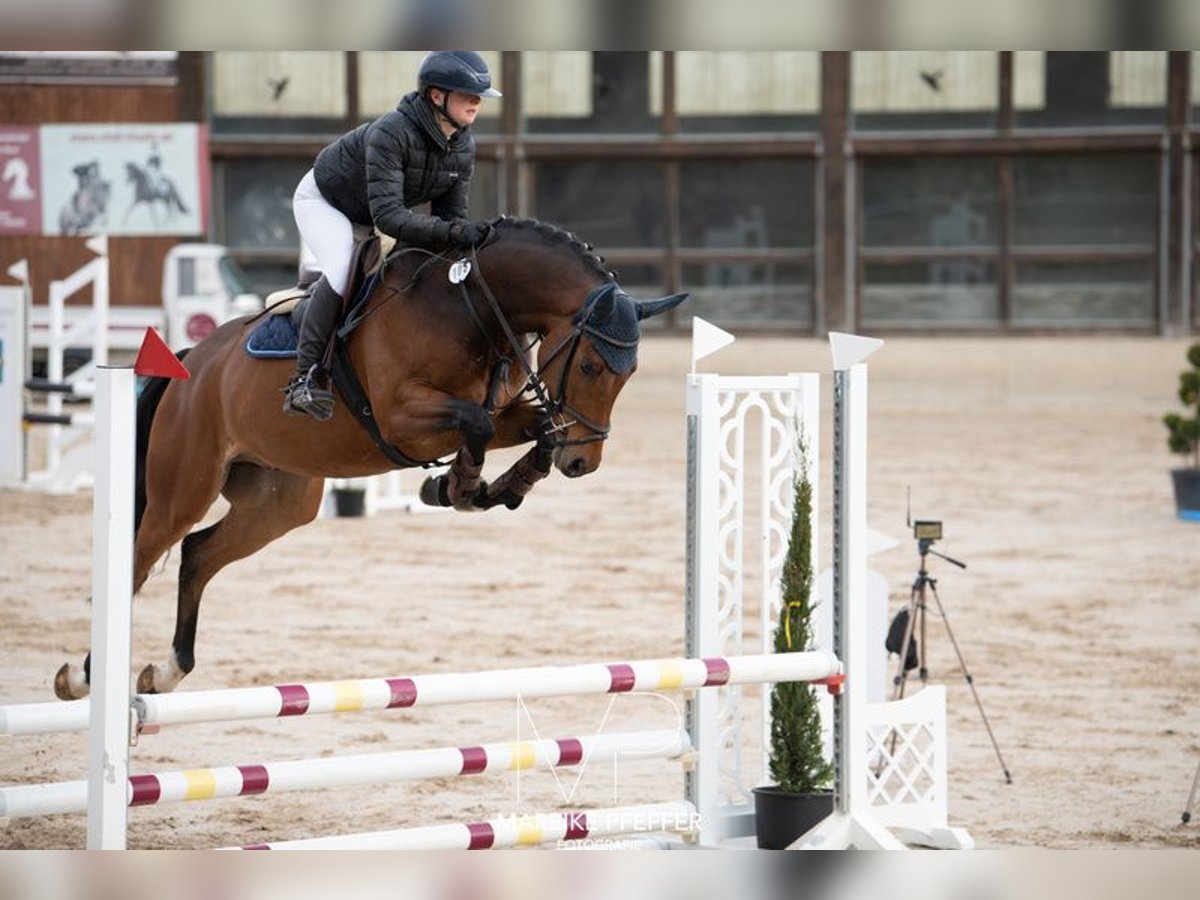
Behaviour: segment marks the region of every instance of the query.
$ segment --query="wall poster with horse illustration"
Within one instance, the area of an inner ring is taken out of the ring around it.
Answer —
[[[194,123],[99,124],[95,125],[59,124],[40,126],[40,183],[31,187],[41,195],[41,234],[67,236],[103,233],[114,235],[200,235],[206,232],[209,185],[209,166],[206,128]]]

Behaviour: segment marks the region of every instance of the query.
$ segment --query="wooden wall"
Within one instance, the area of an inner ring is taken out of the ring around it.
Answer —
[[[176,86],[118,85],[0,85],[0,123],[11,125],[35,125],[61,123],[164,122],[202,121],[203,57],[199,52],[180,52],[178,62],[179,82]],[[114,304],[156,306],[162,302],[161,285],[163,259],[168,249],[183,240],[204,240],[205,236],[199,234],[191,238],[163,237],[114,237],[109,240],[111,299]],[[37,236],[0,236],[0,277],[9,283],[4,271],[20,258],[28,259],[35,303],[47,303],[49,281],[67,276],[93,257],[81,238]],[[75,303],[87,303],[85,298],[74,298]]]

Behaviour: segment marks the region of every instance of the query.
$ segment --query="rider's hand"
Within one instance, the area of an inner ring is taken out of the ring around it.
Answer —
[[[449,242],[454,246],[464,248],[476,246],[483,242],[488,235],[490,228],[486,223],[479,223],[469,220],[459,220],[451,228],[449,234]]]

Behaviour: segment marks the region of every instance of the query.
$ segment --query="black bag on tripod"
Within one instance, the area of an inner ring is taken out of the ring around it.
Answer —
[[[885,647],[888,652],[899,656],[903,651],[903,642],[907,630],[910,616],[910,609],[906,607],[895,616],[890,625],[885,642]],[[918,638],[913,634],[910,640],[904,662],[904,670],[909,671],[917,669],[919,664]]]

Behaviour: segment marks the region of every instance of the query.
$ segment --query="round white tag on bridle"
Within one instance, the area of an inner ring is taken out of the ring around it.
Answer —
[[[471,262],[467,259],[460,259],[451,265],[449,272],[449,282],[456,285],[466,280],[471,270]]]

